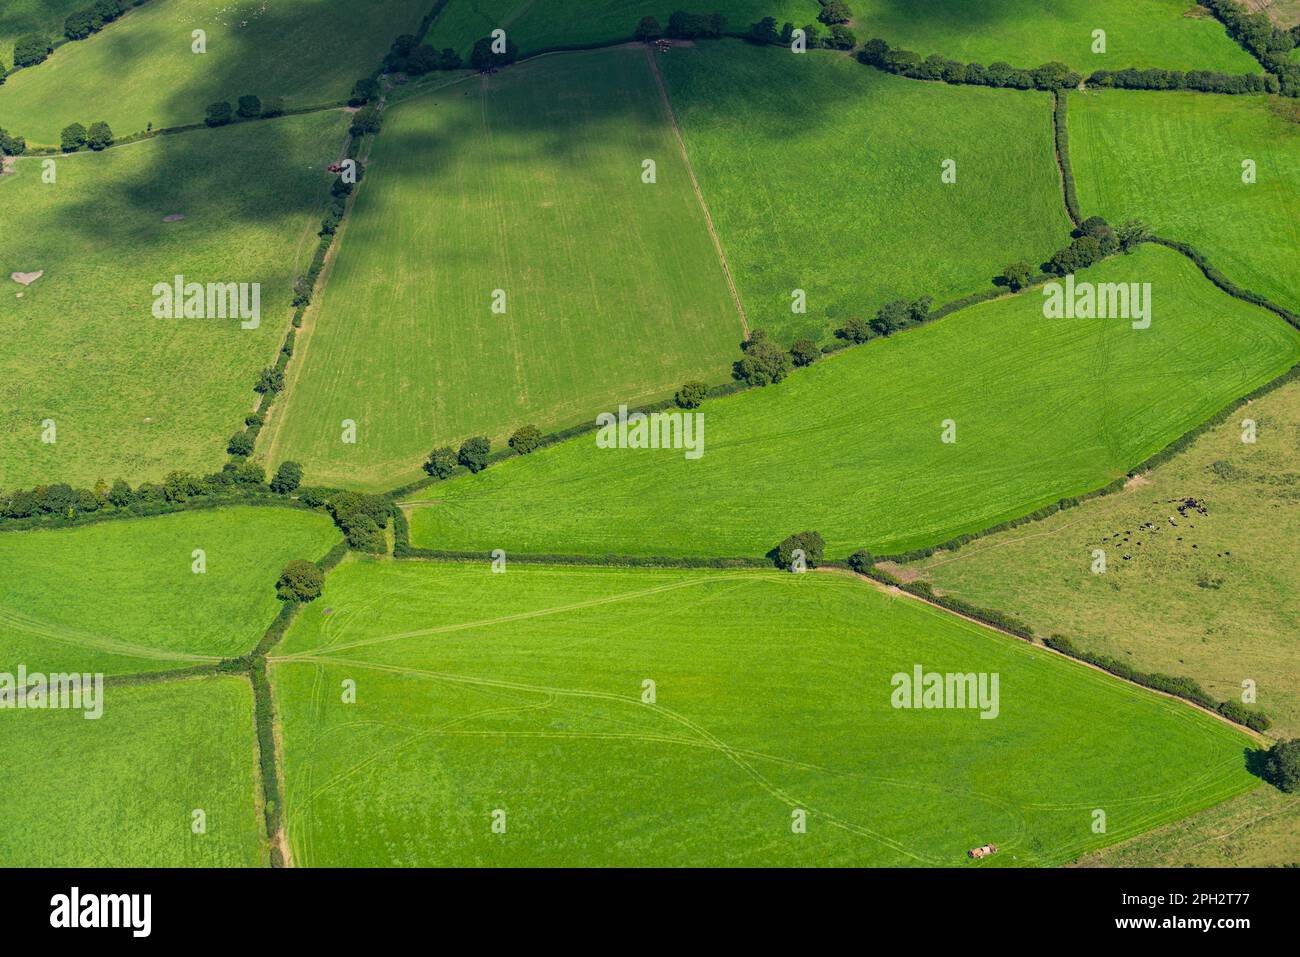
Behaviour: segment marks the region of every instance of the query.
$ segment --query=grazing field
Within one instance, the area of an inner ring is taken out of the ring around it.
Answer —
[[[432,0],[382,0],[378,3],[332,0],[156,0],[130,12],[127,17],[87,39],[64,45],[38,67],[15,74],[0,89],[0,113],[5,128],[35,143],[58,144],[60,129],[73,122],[106,121],[119,137],[153,128],[202,122],[207,104],[253,93],[265,101],[281,96],[288,109],[339,100],[347,96],[357,78],[374,72],[397,35],[416,31]],[[192,31],[206,30],[206,54],[192,52]]]
[[[631,39],[640,17],[653,14],[665,28],[672,12],[682,7],[652,0],[473,0],[451,0],[430,30],[427,42],[438,48],[453,47],[467,60],[475,41],[499,28],[505,30],[510,41],[517,44],[522,55],[556,47],[606,43]],[[746,32],[751,24],[767,16],[801,25],[814,22],[821,8],[817,0],[713,0],[687,9],[725,15],[727,32]]]
[[[1194,245],[1234,282],[1300,312],[1300,171],[1295,159],[1300,146],[1300,112],[1294,104],[1275,98],[1201,95],[1186,92],[1110,91],[1071,96],[1069,107],[1070,149],[1080,202],[1085,215],[1102,214],[1113,222],[1141,216],[1161,235]],[[1242,180],[1244,160],[1255,162],[1257,182],[1248,185]]]
[[[738,353],[743,328],[643,49],[628,48],[543,59],[402,103],[389,113],[316,316],[310,321],[284,407],[271,424],[270,458],[300,460],[314,479],[340,485],[389,488],[420,476],[419,466],[433,447],[483,433],[502,443],[514,429],[532,422],[545,429],[586,421],[597,409],[667,397],[685,380],[722,381]],[[656,162],[656,183],[642,183],[642,159]],[[356,444],[341,442],[344,419],[357,423]],[[504,293],[504,315],[492,312],[494,289]]]
[[[86,0],[6,0],[0,7],[0,64],[11,69],[14,65],[13,51],[15,42],[21,37],[34,33],[39,33],[51,38],[62,37],[65,18],[70,14],[87,6]]]
[[[1263,786],[1253,791],[1116,846],[1091,853],[1078,861],[1082,867],[1300,867],[1300,797],[1283,793],[1271,786]]]
[[[1150,281],[1153,305],[1150,329],[1135,330],[1123,319],[1045,320],[1038,290],[970,308],[927,326],[842,352],[794,374],[782,384],[704,403],[705,453],[693,462],[678,450],[600,449],[589,434],[427,489],[412,512],[412,543],[424,547],[549,553],[761,556],[792,532],[816,528],[826,539],[828,556],[841,559],[860,546],[884,555],[938,543],[1104,485],[1240,396],[1284,371],[1300,357],[1300,335],[1276,316],[1221,294],[1186,259],[1164,248],[1147,247],[1079,274],[1087,282]],[[956,443],[940,442],[946,419],[956,423]]]
[[[330,575],[325,592],[293,625],[272,672],[283,730],[287,827],[295,861],[302,865],[902,865],[971,866],[966,850],[990,840],[1002,848],[991,865],[1053,865],[1250,789],[1257,781],[1244,770],[1247,737],[1210,717],[913,601],[891,598],[857,578],[828,574],[512,567],[502,576],[477,565],[347,562]],[[974,710],[907,710],[891,707],[892,675],[925,671],[999,674],[997,716],[986,721]],[[793,810],[807,812],[807,833],[792,833]],[[345,679],[356,681],[356,703],[340,702]],[[1096,808],[1107,812],[1107,833],[1091,831]],[[497,809],[505,811],[506,833],[490,829]],[[655,682],[653,703],[642,702],[644,680]]]
[[[323,169],[341,151],[347,123],[343,113],[331,112],[158,138],[99,154],[79,154],[57,160],[55,184],[43,182],[44,159],[20,158],[13,174],[0,179],[0,459],[0,487],[59,481],[89,486],[99,479],[159,480],[170,470],[212,471],[224,460],[225,442],[258,398],[252,390],[259,369],[272,363],[288,325],[293,281],[311,258],[331,179]],[[261,326],[245,330],[238,319],[154,318],[154,286],[180,274],[192,283],[260,283]],[[13,272],[44,274],[25,288],[9,278]]]
[[[324,514],[282,508],[244,507],[185,512],[145,519],[108,521],[79,528],[0,533],[0,671],[11,672],[22,663],[30,670],[100,671],[115,674],[173,669],[246,653],[256,644],[280,608],[273,586],[284,564],[295,558],[317,560],[339,539],[331,521]],[[194,549],[205,551],[206,572],[198,575],[192,570]]]
[[[965,61],[992,62],[1005,61],[1022,68],[1057,60],[1085,73],[1098,69],[1150,68],[1215,70],[1232,73],[1261,72],[1258,62],[1229,37],[1221,23],[1187,0],[978,0],[850,0],[860,41],[879,35],[893,46],[911,49],[924,56],[934,53]],[[1093,30],[1105,30],[1105,53],[1093,53]]]
[[[1216,699],[1239,699],[1244,679],[1257,682],[1259,706],[1271,715],[1283,737],[1300,735],[1300,584],[1294,572],[1300,549],[1300,384],[1289,384],[1256,401],[1208,433],[1182,455],[1147,474],[1141,485],[1026,527],[1003,533],[918,564],[914,570],[941,590],[1018,615],[1043,635],[1058,633],[1074,638],[1081,647],[1121,658],[1138,668],[1195,677]],[[1104,549],[1108,561],[1104,574],[1092,574],[1093,549]],[[1256,422],[1256,443],[1242,443],[1244,418]],[[1200,506],[1178,511],[1191,498]]]
[[[251,867],[263,863],[256,777],[252,694],[247,680],[223,677],[128,687],[105,687],[102,717],[87,721],[79,710],[0,711],[0,749],[8,772],[0,777],[0,867]],[[193,834],[193,812],[204,811],[206,833]]]
[[[985,289],[1010,261],[1041,262],[1063,244],[1069,230],[1053,155],[1051,99],[1047,94],[925,83],[886,75],[830,52],[802,55],[728,41],[674,50],[658,58],[699,179],[752,326],[768,328],[784,345],[803,335],[827,343],[836,327],[854,316],[871,315],[888,300],[930,295],[937,304]],[[806,291],[806,314],[792,313],[792,290]],[[956,161],[956,184],[942,183],[943,162]]]

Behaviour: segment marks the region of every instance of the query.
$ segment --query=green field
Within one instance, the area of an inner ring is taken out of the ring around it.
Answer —
[[[546,429],[583,422],[599,408],[666,397],[686,379],[723,380],[739,350],[743,327],[643,50],[621,49],[546,59],[401,103],[390,111],[316,316],[309,321],[285,404],[271,423],[270,460],[300,460],[316,481],[385,488],[420,476],[419,466],[433,446],[484,433],[502,442],[514,429],[532,422]],[[656,183],[641,182],[642,159],[656,161]],[[342,422],[357,422],[357,443],[342,443]],[[490,311],[495,289],[505,291],[505,315]]]
[[[912,569],[937,587],[982,605],[1004,609],[1031,623],[1040,634],[1068,634],[1084,648],[1122,658],[1141,669],[1192,676],[1218,699],[1238,699],[1245,679],[1256,681],[1260,707],[1272,716],[1282,736],[1300,735],[1300,584],[1293,571],[1300,558],[1300,385],[1290,384],[1256,401],[1201,438],[1191,449],[1145,476],[1146,482],[1129,490],[922,562]],[[1204,504],[1207,514],[1178,515],[1175,500],[1191,497]],[[1243,444],[1241,422],[1248,417],[1257,423],[1257,442]],[[1105,574],[1090,572],[1095,547],[1108,553]]]
[[[1080,274],[1081,280],[1152,282],[1153,316],[1150,329],[1134,330],[1126,320],[1044,320],[1039,290],[977,306],[926,326],[827,358],[778,385],[704,403],[705,452],[693,462],[677,450],[599,449],[590,434],[425,490],[412,514],[412,542],[423,547],[551,553],[760,556],[788,534],[811,527],[823,533],[830,557],[842,558],[859,546],[882,555],[933,544],[1031,511],[1041,505],[1103,486],[1227,404],[1288,368],[1300,357],[1300,336],[1279,318],[1220,293],[1184,258],[1160,247],[1146,247]],[[947,418],[957,423],[956,444],[939,441]]]
[[[638,21],[645,15],[654,15],[665,28],[672,11],[683,8],[655,0],[472,0],[451,0],[430,30],[427,42],[437,48],[454,47],[467,59],[475,40],[489,35],[493,29],[503,29],[524,55],[549,48],[612,42],[631,39]],[[698,12],[721,12],[726,18],[726,31],[746,33],[752,23],[768,16],[802,25],[814,21],[821,6],[814,0],[712,0],[708,3],[686,8]]]
[[[292,283],[310,260],[328,194],[326,167],[342,150],[346,121],[342,113],[329,112],[154,139],[98,154],[79,154],[57,160],[55,184],[43,183],[43,158],[23,158],[0,187],[0,487],[59,481],[88,485],[102,479],[159,480],[172,469],[212,470],[224,460],[225,443],[258,399],[252,388],[259,369],[272,363],[289,322]],[[178,273],[191,282],[260,282],[262,320],[258,329],[243,329],[235,319],[155,319],[154,284],[172,282]],[[26,288],[10,280],[10,273],[40,271],[45,274]],[[46,419],[55,421],[54,443],[43,442]]]
[[[937,304],[985,289],[1008,263],[1021,260],[1039,264],[1064,243],[1069,229],[1053,157],[1051,100],[1048,95],[926,83],[889,76],[829,52],[801,55],[729,41],[675,50],[659,58],[692,160],[753,327],[766,327],[785,345],[801,335],[829,342],[834,329],[853,316],[872,315],[885,301],[931,295]],[[807,313],[792,314],[793,289],[807,292]],[[957,183],[941,183],[942,162],[956,160]]]
[[[346,97],[355,81],[375,70],[397,35],[416,31],[432,0],[385,0],[363,3],[337,0],[153,0],[92,37],[62,46],[45,63],[12,76],[0,90],[0,114],[5,128],[35,143],[58,144],[60,130],[69,123],[107,121],[119,137],[156,127],[202,122],[207,104],[254,93],[264,100],[282,96],[288,108],[331,102]],[[192,52],[194,29],[206,30],[207,53]]]
[[[1245,735],[1182,705],[909,600],[892,599],[857,578],[816,574],[512,567],[502,576],[476,565],[352,561],[330,575],[324,596],[299,616],[274,666],[285,757],[287,827],[295,861],[304,866],[465,865],[969,865],[965,850],[989,840],[1002,847],[992,865],[1055,865],[1248,789],[1257,781],[1244,770]],[[998,716],[986,721],[970,710],[904,710],[891,707],[891,676],[920,664],[928,671],[999,674]],[[807,810],[807,834],[791,833],[792,809]],[[1091,833],[1095,808],[1107,811],[1107,834]],[[491,833],[491,813],[506,811],[506,833]],[[341,703],[344,680],[356,681],[356,704]],[[655,681],[655,703],[641,702],[644,679]]]
[[[103,716],[89,721],[80,712],[68,710],[22,711],[0,709],[0,749],[8,772],[0,777],[0,867],[252,867],[263,863],[256,777],[252,692],[244,679],[220,677],[143,686],[105,688]],[[205,812],[205,834],[192,833],[193,811]]]
[[[1055,59],[1085,73],[1098,69],[1149,68],[1214,70],[1232,73],[1261,72],[1260,64],[1228,36],[1223,26],[1206,11],[1191,15],[1197,8],[1190,0],[940,0],[849,0],[857,21],[855,28],[859,41],[881,36],[893,46],[911,49],[924,56],[934,53],[961,60],[988,63],[1001,60],[1026,69]],[[1093,53],[1093,30],[1106,30],[1106,53]]]
[[[14,67],[13,46],[19,38],[32,33],[40,33],[52,38],[62,37],[65,18],[71,13],[87,6],[86,0],[6,0],[0,7],[0,62],[5,69]]]
[[[1102,214],[1115,223],[1134,216],[1146,219],[1158,234],[1194,245],[1232,281],[1300,312],[1300,171],[1295,159],[1300,146],[1300,112],[1276,98],[1112,90],[1071,96],[1069,107],[1070,147],[1080,203],[1085,215]],[[1257,183],[1242,183],[1244,159],[1255,160]]]
[[[243,654],[256,644],[280,608],[273,585],[285,563],[295,558],[318,559],[338,540],[338,533],[324,514],[280,508],[245,507],[186,512],[146,519],[104,522],[80,528],[0,533],[0,670],[11,672],[22,663],[30,670],[98,671],[115,674],[172,669]],[[194,549],[205,551],[206,573],[192,571]]]

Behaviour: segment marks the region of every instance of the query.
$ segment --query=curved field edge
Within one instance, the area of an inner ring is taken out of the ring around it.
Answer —
[[[1208,807],[1257,786],[1242,762],[1251,740],[1214,719],[1048,652],[918,603],[891,599],[860,580],[828,575],[529,567],[494,576],[487,566],[352,561],[332,572],[323,599],[333,611],[308,608],[290,631],[284,656],[272,660],[284,737],[288,833],[296,861],[304,865],[512,864],[883,864],[971,866],[964,849],[990,839],[1004,848],[993,866],[1056,865]],[[996,671],[1001,675],[1001,712],[986,722],[970,711],[908,711],[890,707],[890,675],[920,663],[929,670]],[[788,839],[791,808],[808,808],[808,841]],[[490,833],[492,807],[509,809],[513,839]],[[1091,833],[1092,810],[1101,806],[1109,817],[1107,834]],[[644,676],[658,680],[655,704],[641,699]],[[356,705],[340,699],[343,679],[355,681]],[[898,749],[910,733],[933,746]],[[792,708],[812,711],[800,722],[784,720]],[[381,779],[385,799],[367,799]],[[1147,782],[1135,795],[1132,776]]]
[[[822,532],[831,558],[864,546],[880,556],[928,547],[1023,516],[1060,500],[1101,489],[1240,398],[1289,369],[1300,355],[1300,336],[1279,317],[1222,294],[1177,252],[1147,246],[1081,274],[1080,281],[1152,281],[1155,317],[1149,330],[1131,330],[1124,320],[1048,320],[1043,318],[1038,290],[963,310],[938,322],[829,357],[775,386],[705,403],[706,452],[693,462],[677,450],[599,449],[590,434],[429,488],[409,500],[412,545],[432,549],[646,556],[760,556],[787,535],[808,527]],[[940,435],[949,420],[957,424],[957,442],[944,444]]]
[[[303,510],[268,507],[231,507],[98,523],[69,529],[33,530],[0,534],[0,670],[12,671],[21,663],[30,671],[102,672],[111,675],[173,670],[245,654],[255,646],[279,607],[273,586],[284,565],[292,559],[318,560],[340,539],[328,516]]]
[[[1086,215],[1101,214],[1115,222],[1141,216],[1158,235],[1194,246],[1231,280],[1294,311],[1300,311],[1300,271],[1294,251],[1300,247],[1300,175],[1294,158],[1300,145],[1300,108],[1293,101],[1265,96],[1211,96],[1180,92],[1110,90],[1069,94],[1069,126],[1072,164],[1079,198]]]
[[[1271,716],[1275,734],[1286,738],[1300,731],[1300,702],[1295,635],[1297,522],[1296,460],[1300,450],[1300,382],[1293,381],[1244,407],[1239,414],[1211,429],[1178,456],[1152,470],[1124,493],[1095,501],[1027,528],[999,534],[955,552],[942,552],[907,568],[943,592],[1016,616],[1042,635],[1061,634],[1088,651],[1120,658],[1143,670],[1190,675],[1217,699],[1241,700],[1243,679],[1254,681],[1259,709]],[[1096,572],[1096,549],[1106,558],[1102,572]]]

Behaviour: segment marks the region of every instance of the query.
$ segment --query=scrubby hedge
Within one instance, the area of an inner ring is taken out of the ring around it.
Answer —
[[[994,609],[983,608],[957,597],[936,594],[929,583],[924,581],[902,582],[880,569],[873,569],[866,574],[956,613],[1010,633],[1032,643],[1034,636],[1032,628],[1026,623],[1016,617]]]
[[[271,846],[272,865],[277,868],[285,865],[275,839],[281,828],[282,804],[278,775],[274,733],[274,707],[271,688],[266,672],[265,660],[259,657],[253,660],[249,671],[255,702],[255,719],[258,744],[259,765],[264,797],[264,815],[266,830]]]
[[[110,486],[101,481],[92,489],[78,488],[62,483],[0,492],[0,528],[62,527],[118,517],[129,518],[157,515],[189,509],[200,509],[232,504],[273,504],[306,508],[311,506],[271,492],[265,484],[262,466],[252,463],[227,463],[220,471],[202,477],[178,470],[169,473],[162,483],[145,482],[134,488],[119,478]]]
[[[1044,645],[1061,653],[1093,665],[1112,674],[1143,686],[1188,700],[1208,710],[1215,711],[1227,719],[1260,732],[1267,730],[1273,722],[1264,713],[1249,709],[1234,701],[1218,702],[1203,689],[1196,680],[1183,676],[1172,676],[1157,672],[1143,672],[1114,657],[1085,651],[1064,636],[1054,635],[1044,639]]]
[[[1193,261],[1208,279],[1223,291],[1234,297],[1266,309],[1280,316],[1293,326],[1300,330],[1300,316],[1259,294],[1236,285],[1214,266],[1210,263],[1208,259],[1194,247],[1185,243],[1156,236],[1147,236],[1145,241],[1174,249]]]
[[[252,658],[263,658],[281,640],[298,612],[300,606],[295,602],[286,602],[281,605],[276,617],[266,631],[252,652]]]
[[[81,40],[99,31],[107,24],[115,20],[126,10],[128,5],[121,0],[97,0],[92,5],[72,13],[65,19],[64,34],[70,40]]]
[[[1300,96],[1300,64],[1290,61],[1289,54],[1300,40],[1295,31],[1288,31],[1274,25],[1264,12],[1252,13],[1235,0],[1199,0],[1225,27],[1229,35],[1250,52],[1275,79],[1280,93],[1292,97]]]
[[[287,332],[275,364],[260,371],[252,390],[262,395],[256,412],[245,417],[245,428],[231,437],[227,444],[227,451],[236,462],[253,454],[257,439],[276,396],[285,389],[287,365],[296,348],[296,329],[301,327],[306,309],[310,302],[329,251],[347,210],[347,199],[354,187],[337,179],[331,189],[332,198],[318,231],[319,242],[307,273],[295,282],[293,304],[295,310],[290,328]],[[353,135],[346,152],[347,158],[356,158],[360,144],[360,137]],[[360,183],[362,170],[358,164],[356,180]]]
[[[924,58],[914,51],[891,48],[884,39],[874,38],[866,42],[857,55],[859,62],[894,74],[916,79],[939,81],[957,85],[975,85],[1002,88],[1051,91],[1077,87],[1082,81],[1082,75],[1062,63],[1053,61],[1031,69],[1017,68],[1003,62],[996,62],[987,66],[979,63],[965,63],[934,54]]]
[[[1074,176],[1072,170],[1068,145],[1067,98],[1064,91],[1058,90],[1054,94],[1054,121],[1056,157],[1063,183],[1065,204],[1071,221],[1077,226],[1084,219],[1078,201]]]
[[[1262,712],[1249,709],[1234,701],[1216,702],[1194,679],[1153,672],[1143,672],[1114,657],[1084,651],[1064,636],[1054,635],[1043,639],[1044,645],[1061,653],[1096,666],[1110,673],[1140,685],[1185,699],[1207,709],[1216,711],[1227,719],[1260,732],[1271,728],[1271,720]],[[924,581],[904,582],[879,567],[862,568],[850,558],[850,566],[878,581],[899,588],[929,602],[1010,633],[1032,643],[1035,635],[1031,626],[1014,616],[999,610],[980,607],[956,597],[936,594],[930,584]]]
[[[1188,90],[1228,94],[1286,93],[1291,82],[1282,73],[1292,69],[1300,76],[1300,68],[1282,58],[1274,64],[1284,64],[1276,70],[1265,63],[1268,73],[1228,74],[1216,71],[1147,69],[1097,70],[1085,77],[1057,60],[1032,68],[1018,68],[1004,62],[996,62],[986,66],[976,62],[966,63],[935,54],[923,58],[915,51],[891,48],[885,40],[873,37],[858,53],[859,61],[887,72],[915,79],[1023,90],[1064,91],[1085,84],[1092,87],[1164,90]]]
[[[1097,70],[1090,74],[1085,81],[1089,87],[1152,90],[1186,90],[1224,94],[1274,94],[1280,91],[1279,79],[1270,73],[1227,74],[1215,71],[1198,70],[1184,71],[1153,68],[1144,69],[1128,68],[1119,71]]]

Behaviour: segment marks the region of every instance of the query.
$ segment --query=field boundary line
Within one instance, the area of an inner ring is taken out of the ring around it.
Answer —
[[[750,330],[745,311],[731,272],[728,262],[687,150],[666,85],[659,70],[653,49],[646,45],[645,50],[646,60],[657,86],[676,141],[705,221],[707,230],[716,251],[732,298],[740,318],[743,337],[747,342],[750,337]]]
[[[821,566],[814,571],[835,573],[863,580],[881,592],[893,596],[904,596],[920,603],[969,622],[983,629],[1000,634],[1021,644],[1040,649],[1062,659],[1073,662],[1130,687],[1180,703],[1198,712],[1212,717],[1247,736],[1258,744],[1269,745],[1274,742],[1270,737],[1231,720],[1218,712],[1199,705],[1185,698],[1152,688],[1122,677],[1091,663],[1064,653],[1036,640],[1022,638],[1007,630],[953,610],[914,593],[878,580],[867,575],[847,569],[831,566]]]
[[[328,291],[328,284],[342,247],[360,189],[365,180],[364,174],[347,198],[344,211],[322,263],[321,270],[313,289],[311,299],[304,308],[299,326],[289,325],[289,331],[294,333],[293,353],[286,364],[284,386],[277,398],[267,409],[265,424],[258,434],[258,440],[268,429],[271,435],[260,450],[268,464],[273,462],[282,439],[282,426],[292,398],[292,393],[306,367],[314,331]],[[365,153],[357,157],[358,164],[364,170],[373,148],[373,135],[365,148]],[[345,156],[353,138],[349,131],[342,151]],[[260,452],[255,440],[253,454]]]

